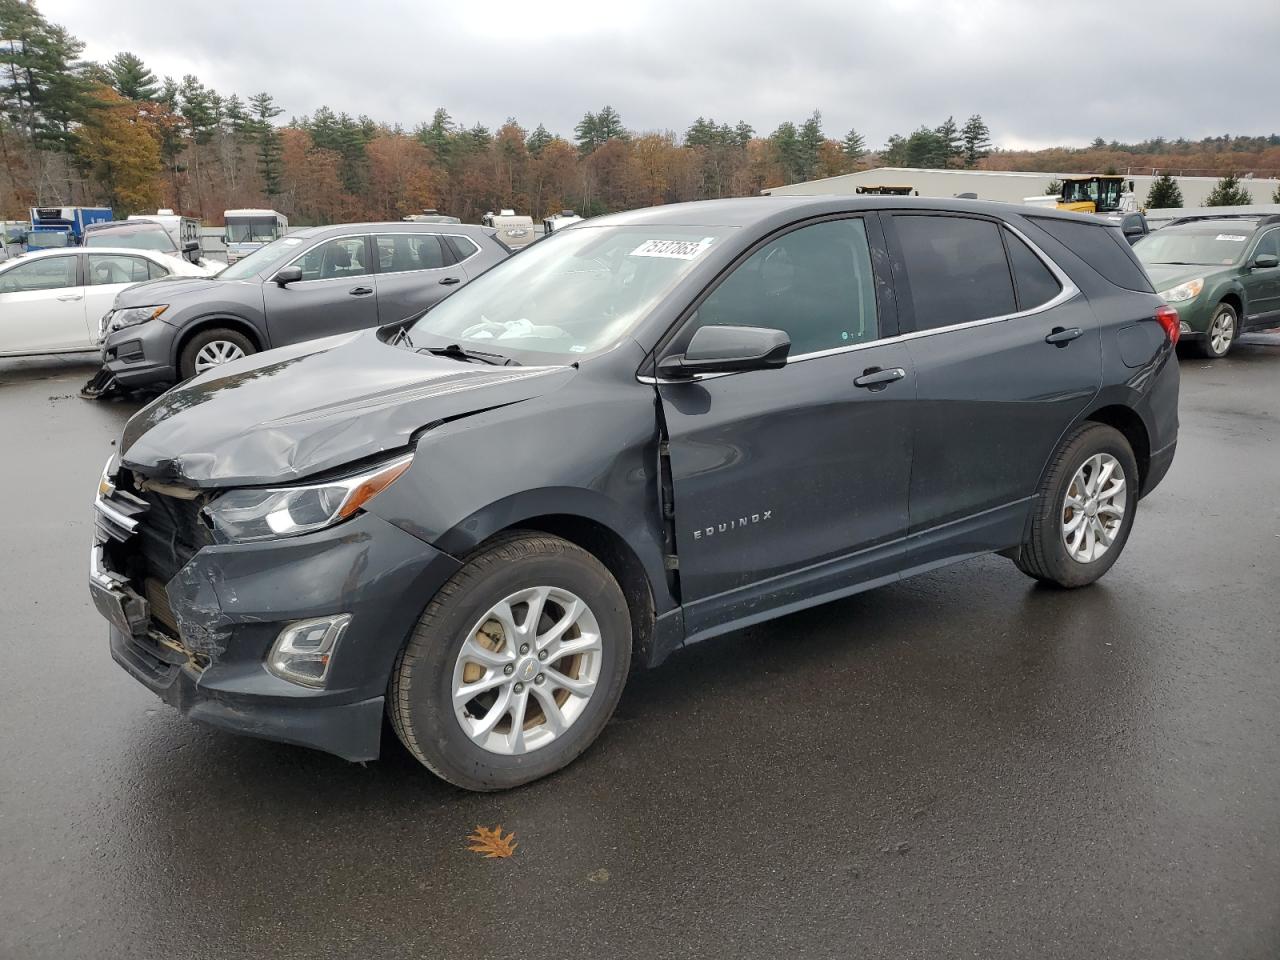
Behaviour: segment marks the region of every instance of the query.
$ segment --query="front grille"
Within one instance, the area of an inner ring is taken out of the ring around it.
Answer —
[[[211,532],[199,515],[203,499],[188,500],[157,493],[153,491],[145,491],[139,495],[149,504],[149,509],[140,517],[138,526],[139,548],[145,569],[143,573],[144,580],[155,579],[166,585],[201,547],[213,543]]]

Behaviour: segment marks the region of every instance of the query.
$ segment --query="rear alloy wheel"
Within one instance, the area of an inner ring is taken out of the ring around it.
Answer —
[[[1206,335],[1199,343],[1202,352],[1208,359],[1220,359],[1228,354],[1235,341],[1238,331],[1238,317],[1234,307],[1227,303],[1220,303],[1215,310]]]
[[[200,331],[185,344],[179,359],[179,375],[184,380],[222,365],[255,353],[256,349],[248,337],[236,330],[218,328]]]
[[[394,729],[410,752],[433,772],[457,786],[481,791],[512,788],[563,768],[596,739],[618,703],[630,663],[632,642],[630,617],[624,595],[610,572],[591,554],[560,538],[531,532],[509,535],[482,549],[457,571],[431,601],[393,668],[387,708]]]
[[[1131,530],[1139,494],[1139,476],[1135,457],[1125,436],[1110,426],[1090,422],[1082,425],[1071,434],[1053,459],[1036,497],[1029,536],[1020,547],[1014,561],[1021,571],[1038,580],[1070,588],[1091,584],[1105,574],[1119,557]]]

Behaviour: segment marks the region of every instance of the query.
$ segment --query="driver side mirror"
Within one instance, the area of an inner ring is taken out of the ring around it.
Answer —
[[[297,282],[302,280],[302,267],[295,265],[291,265],[283,268],[276,273],[272,279],[279,286],[284,287],[290,283]]]
[[[661,376],[675,379],[688,378],[698,374],[781,368],[785,366],[791,343],[788,335],[781,330],[757,327],[708,325],[700,328],[694,334],[684,354],[664,358],[657,368]]]
[[[1253,266],[1257,268],[1272,268],[1280,266],[1280,257],[1270,254],[1260,254],[1255,257]]]

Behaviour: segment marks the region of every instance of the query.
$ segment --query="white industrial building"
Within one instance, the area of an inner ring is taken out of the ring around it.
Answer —
[[[1043,195],[1051,181],[1081,174],[975,170],[880,167],[869,170],[762,190],[767,195],[854,195],[860,186],[909,186],[921,196],[950,198],[965,193],[971,193],[982,199],[1017,203],[1028,197]],[[1218,182],[1216,177],[1175,176],[1186,207],[1200,207]],[[1242,186],[1251,193],[1256,204],[1270,204],[1280,179],[1241,179]],[[1134,174],[1127,177],[1134,181],[1137,202],[1143,205],[1155,176]]]

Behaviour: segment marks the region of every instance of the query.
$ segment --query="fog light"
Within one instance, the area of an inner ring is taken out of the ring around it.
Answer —
[[[335,649],[351,619],[351,614],[345,614],[294,622],[282,630],[271,648],[266,664],[270,672],[288,681],[312,687],[324,687]]]

